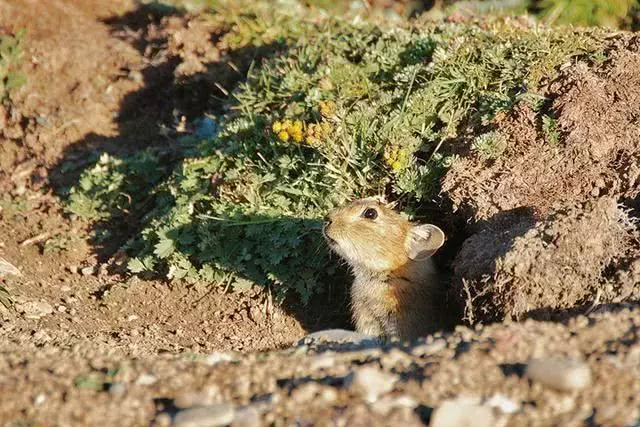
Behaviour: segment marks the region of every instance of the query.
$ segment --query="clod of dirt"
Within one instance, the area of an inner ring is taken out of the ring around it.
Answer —
[[[465,314],[468,322],[491,321],[507,318],[521,318],[527,315],[543,315],[551,310],[568,309],[581,304],[603,302],[617,302],[640,297],[640,290],[637,286],[639,247],[637,242],[638,231],[626,213],[611,199],[603,199],[583,207],[578,206],[550,216],[545,220],[532,224],[525,220],[506,227],[487,228],[466,240],[456,259],[454,282],[460,297],[466,302]]]
[[[4,277],[9,275],[13,275],[20,276],[21,274],[19,269],[4,259],[0,257],[0,277]]]
[[[434,412],[431,421],[430,426],[435,427],[448,427],[485,426],[487,427],[496,425],[496,418],[491,407],[468,403],[457,400],[447,400],[440,405]]]
[[[529,378],[542,384],[561,390],[567,391],[584,389],[591,384],[592,376],[589,365],[582,361],[573,359],[551,358],[533,359],[528,363],[525,374]]]
[[[25,318],[32,319],[40,319],[40,318],[53,313],[53,307],[48,303],[44,301],[30,301],[20,304],[16,304],[15,308],[19,313],[23,314]]]
[[[536,113],[524,103],[509,112],[497,116],[494,122],[495,130],[508,144],[496,159],[488,159],[472,151],[463,155],[453,163],[443,182],[443,191],[452,201],[454,208],[461,209],[465,216],[473,221],[486,220],[499,212],[520,207],[529,207],[541,217],[557,210],[604,196],[634,199],[640,192],[640,66],[640,37],[623,37],[607,51],[608,60],[601,65],[591,65],[581,62],[565,70],[546,90],[546,98],[554,100],[548,113]]]
[[[395,375],[383,372],[378,369],[371,367],[364,367],[354,372],[347,382],[348,382],[348,387],[357,393],[363,395],[366,401],[373,403],[382,395],[389,392],[393,389],[394,385],[398,379]]]
[[[200,406],[187,409],[180,411],[175,417],[173,426],[186,427],[211,426],[212,427],[229,425],[233,421],[235,412],[233,406],[226,404],[215,404],[217,405]]]

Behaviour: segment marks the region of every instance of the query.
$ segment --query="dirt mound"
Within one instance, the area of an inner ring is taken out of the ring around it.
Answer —
[[[489,226],[465,241],[455,263],[455,285],[466,303],[465,314],[468,321],[473,322],[511,318],[519,319],[531,313],[540,314],[574,307],[581,304],[601,302],[614,302],[640,298],[640,290],[636,285],[640,280],[640,248],[638,241],[639,233],[625,211],[612,199],[605,198],[584,207],[574,207],[563,212],[554,214],[532,225],[530,217],[523,217],[510,225]]]
[[[496,131],[508,142],[505,151],[496,159],[487,159],[474,152],[454,162],[443,182],[443,191],[451,200],[456,209],[461,209],[465,216],[472,221],[485,220],[499,212],[520,207],[530,207],[541,218],[556,210],[603,196],[634,198],[640,193],[640,147],[637,142],[640,134],[640,37],[625,37],[613,43],[603,64],[589,66],[582,61],[568,68],[547,88],[547,98],[553,100],[548,117],[536,112],[524,104],[495,119]]]

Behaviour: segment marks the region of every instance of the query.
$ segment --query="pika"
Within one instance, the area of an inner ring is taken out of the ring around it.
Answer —
[[[433,332],[446,325],[446,316],[442,316],[443,296],[435,266],[431,257],[444,243],[445,235],[441,229],[432,224],[415,224],[376,199],[369,198],[355,201],[330,213],[323,227],[323,234],[330,248],[349,263],[355,277],[350,294],[352,318],[358,332],[387,339],[394,337],[406,340],[411,340]]]

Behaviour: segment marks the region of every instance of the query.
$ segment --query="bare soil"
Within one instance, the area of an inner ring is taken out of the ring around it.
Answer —
[[[216,110],[253,60],[267,52],[252,48],[230,58],[218,37],[227,30],[210,21],[124,0],[17,0],[0,3],[0,27],[9,31],[27,27],[25,70],[30,78],[3,113],[0,135],[0,257],[17,267],[22,275],[0,278],[14,302],[11,310],[0,305],[0,424],[5,425],[167,425],[183,408],[220,403],[235,407],[235,424],[421,425],[429,422],[433,410],[447,400],[465,396],[483,403],[497,394],[516,405],[511,415],[496,411],[498,421],[513,425],[637,425],[640,421],[640,307],[627,301],[637,298],[640,278],[638,233],[629,219],[637,215],[638,199],[640,45],[635,37],[625,35],[612,45],[610,59],[599,65],[576,64],[548,86],[554,100],[549,109],[565,138],[562,147],[547,142],[534,113],[525,106],[495,122],[498,129],[516,142],[504,158],[489,164],[469,154],[445,177],[445,191],[469,225],[470,236],[454,264],[456,289],[471,306],[467,320],[498,320],[530,316],[539,309],[555,321],[506,322],[438,334],[416,344],[325,351],[324,347],[291,347],[308,332],[333,327],[348,327],[344,296],[325,296],[306,309],[290,302],[278,308],[261,289],[231,294],[219,287],[167,283],[113,274],[117,248],[136,227],[135,218],[123,217],[111,239],[98,243],[93,226],[65,213],[56,192],[72,183],[97,151],[121,155],[145,147],[165,144],[176,124]],[[561,392],[522,377],[523,366],[533,357],[567,356],[584,358],[593,375],[592,385],[581,391]],[[353,376],[368,367],[381,371],[393,386],[374,402],[357,386]],[[584,315],[595,298],[618,305],[595,305],[588,316]],[[556,268],[567,260],[574,260],[569,274]],[[485,292],[486,276],[502,287]]]

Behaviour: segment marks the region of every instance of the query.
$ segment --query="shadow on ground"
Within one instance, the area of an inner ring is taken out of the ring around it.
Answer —
[[[129,77],[141,81],[140,89],[122,96],[116,118],[118,133],[113,138],[92,133],[67,147],[60,161],[53,168],[50,174],[52,185],[58,194],[69,198],[69,188],[83,184],[79,181],[83,173],[99,164],[104,153],[116,161],[114,167],[126,179],[115,187],[113,204],[104,218],[94,218],[92,244],[99,263],[109,262],[129,239],[139,233],[147,220],[146,216],[157,204],[157,193],[150,191],[189,158],[200,155],[193,145],[179,143],[179,139],[194,130],[188,128],[182,133],[175,131],[182,120],[188,125],[200,117],[221,115],[232,88],[245,78],[250,66],[284,48],[280,43],[258,46],[249,45],[229,52],[219,51],[219,60],[203,64],[207,70],[178,78],[176,70],[182,61],[178,53],[168,49],[169,33],[161,28],[166,20],[179,19],[184,16],[182,11],[174,8],[150,4],[140,6],[135,10],[122,16],[104,21],[112,28],[112,34],[133,46],[145,59],[145,67],[140,70],[123,70]],[[341,276],[324,285],[328,292],[316,297],[306,306],[294,298],[289,298],[283,308],[301,322],[304,328],[310,331],[336,327],[350,328],[345,288],[346,274],[343,269]],[[217,264],[239,276],[258,283],[274,282],[273,278],[265,278],[252,263],[243,262],[239,252],[256,243],[245,237],[244,240],[229,240],[215,259]],[[317,233],[319,222],[292,218],[270,218],[273,224],[295,222],[304,229]],[[209,34],[211,45],[214,46],[228,28],[218,28]],[[278,275],[287,270],[274,265],[275,281],[288,279]],[[181,247],[187,255],[193,257],[195,248]],[[243,218],[251,222],[257,218]],[[193,226],[202,226],[207,220]]]

